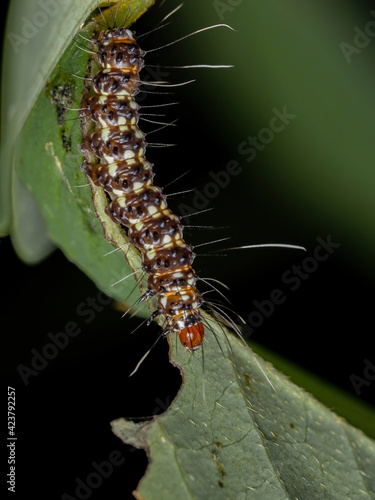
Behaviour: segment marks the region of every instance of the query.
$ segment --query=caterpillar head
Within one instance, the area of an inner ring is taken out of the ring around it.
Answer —
[[[198,349],[202,343],[204,338],[204,328],[201,322],[194,325],[187,327],[180,331],[179,336],[180,341],[183,346],[190,352],[194,351]]]

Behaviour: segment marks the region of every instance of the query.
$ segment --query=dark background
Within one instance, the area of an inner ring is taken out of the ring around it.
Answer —
[[[75,477],[84,480],[94,470],[91,463],[107,461],[112,450],[119,450],[125,461],[102,486],[93,492],[90,498],[130,498],[147,465],[145,453],[123,444],[112,434],[109,422],[120,417],[145,417],[161,411],[169,404],[178,390],[181,380],[179,372],[168,363],[168,342],[160,342],[135,376],[129,379],[128,374],[151,344],[158,331],[157,326],[141,327],[133,336],[128,333],[139,325],[139,319],[122,319],[120,312],[109,304],[88,324],[77,313],[77,307],[89,297],[95,298],[98,292],[93,283],[58,250],[37,266],[24,265],[15,254],[9,238],[0,240],[0,253],[3,266],[2,318],[3,348],[2,371],[4,400],[7,386],[16,387],[17,478],[17,498],[38,494],[39,498],[59,498],[65,493],[75,496]],[[373,337],[373,276],[350,266],[339,251],[335,251],[276,311],[252,336],[254,340],[356,396],[349,377],[353,374],[362,375],[365,358],[374,360]],[[239,181],[228,187],[224,194],[212,201],[215,211],[196,218],[198,223],[230,227],[209,232],[186,231],[186,239],[196,244],[229,235],[232,239],[229,246],[277,241],[307,246],[309,256],[316,245],[316,238],[331,235],[335,242],[335,228],[323,225],[296,211],[282,196],[264,183],[264,190],[247,191]],[[175,91],[181,106],[169,115],[171,119],[179,117],[179,127],[166,135],[165,142],[178,142],[178,147],[162,150],[150,150],[151,160],[156,163],[157,184],[164,185],[188,169],[190,173],[172,187],[170,191],[205,186],[208,171],[222,169],[233,157],[233,144],[227,144],[210,133],[209,121],[223,118],[205,114],[202,110],[201,89],[198,85]],[[199,256],[195,266],[199,274],[224,281],[231,289],[229,296],[239,314],[247,317],[252,309],[252,301],[267,299],[273,289],[280,287],[282,274],[294,264],[298,264],[307,255],[291,250],[260,249],[239,251],[223,257]],[[69,321],[75,321],[82,331],[46,368],[24,385],[17,370],[20,364],[30,366],[33,348],[40,352],[46,342],[48,333],[61,332]],[[360,397],[363,402],[373,402],[373,385],[363,389]],[[156,40],[158,44],[174,38],[173,29]],[[149,28],[150,18],[136,28],[139,33]],[[191,78],[176,71],[175,82]],[[362,2],[363,13],[373,6],[372,2]],[[210,246],[207,250],[226,247],[227,243]],[[178,208],[179,198],[170,204]],[[200,72],[192,77],[200,79]],[[254,123],[254,131],[261,128]]]

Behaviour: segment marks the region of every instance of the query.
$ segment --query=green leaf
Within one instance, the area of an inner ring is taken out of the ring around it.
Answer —
[[[27,262],[38,262],[51,248],[50,240],[57,246],[95,282],[99,288],[114,298],[124,301],[134,287],[134,277],[115,286],[111,286],[121,278],[141,269],[139,252],[132,248],[128,253],[130,268],[124,257],[129,242],[122,230],[105,216],[104,211],[106,204],[105,194],[92,186],[92,194],[81,171],[82,157],[78,147],[82,140],[78,113],[65,108],[79,109],[89,53],[80,48],[88,43],[81,37],[73,38],[89,12],[101,2],[77,2],[73,0],[65,3],[24,46],[15,46],[14,38],[10,37],[15,29],[14,10],[10,14],[7,43],[8,83],[4,85],[4,118],[7,125],[4,129],[2,156],[2,194],[1,225],[3,233],[10,231],[13,243],[20,257]],[[132,9],[128,21],[131,25],[155,0],[132,1]],[[121,22],[128,11],[130,0],[124,0],[119,3],[117,22]],[[27,10],[26,19],[34,19],[40,5],[32,1],[34,10]],[[89,38],[95,25],[91,22],[84,26],[83,36]],[[108,23],[112,21],[112,12],[108,8],[102,12]],[[14,64],[14,50],[20,50],[18,64]],[[113,243],[122,250],[113,252],[114,248],[108,241]],[[33,70],[26,62],[29,58],[33,60]],[[11,86],[13,79],[21,84]],[[103,239],[103,226],[107,241]],[[6,120],[11,114],[12,122]],[[96,213],[93,208],[92,195]],[[14,200],[9,199],[11,193]]]
[[[323,404],[334,411],[341,416],[354,426],[364,431],[366,435],[374,439],[375,437],[375,409],[357,396],[354,396],[323,379],[317,376],[277,354],[258,344],[251,342],[250,346],[260,355],[289,377],[292,382],[308,391]]]
[[[48,77],[69,44],[81,23],[86,19],[90,12],[98,2],[94,0],[56,2],[55,7],[50,7],[47,11],[40,6],[37,0],[14,0],[10,3],[5,38],[3,62],[1,130],[2,129],[1,169],[1,177],[0,234],[6,234],[11,231],[12,215],[11,195],[12,171],[14,164],[14,153],[19,144],[19,136],[39,95],[42,91]],[[18,201],[23,201],[22,197]]]
[[[313,398],[260,358],[254,357],[238,339],[230,336],[231,350],[221,328],[214,327],[205,337],[204,350],[190,354],[172,341],[171,354],[175,363],[183,367],[184,381],[182,388],[167,412],[150,422],[137,424],[120,418],[112,423],[114,433],[127,443],[146,450],[150,464],[134,495],[139,499],[200,499],[213,498],[217,499],[242,498],[268,500],[297,499],[370,499],[375,497],[375,476],[372,471],[375,460],[375,443]],[[214,335],[220,343],[224,356],[220,352]],[[202,354],[204,354],[204,377],[202,373]],[[266,374],[275,389],[266,379]]]

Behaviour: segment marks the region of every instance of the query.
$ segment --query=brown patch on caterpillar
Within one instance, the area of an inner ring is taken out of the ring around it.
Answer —
[[[104,189],[96,186],[88,172],[90,169],[90,163],[95,163],[97,157],[88,151],[86,151],[82,142],[80,149],[85,158],[81,168],[85,175],[89,185],[92,195],[92,202],[95,214],[102,226],[104,238],[110,243],[117,247],[127,260],[133,272],[140,269],[140,261],[139,257],[135,252],[131,255],[119,245],[119,241],[123,241],[125,245],[129,243],[129,239],[125,233],[120,227],[111,224],[104,207],[108,205],[109,198]],[[98,67],[94,60],[91,56],[87,62],[81,105],[82,107],[80,124],[82,139],[94,130],[94,122],[87,119],[85,103],[87,102],[91,93],[91,81]],[[141,292],[145,294],[146,288],[140,284]]]
[[[140,300],[156,297],[158,307],[151,317],[165,316],[164,335],[173,332],[179,335],[181,343],[190,351],[197,349],[203,341],[204,330],[199,309],[203,301],[200,293],[196,288],[196,276],[191,266],[195,256],[191,247],[183,240],[183,228],[178,217],[171,212],[161,189],[153,184],[152,164],[147,161],[145,154],[147,145],[144,134],[138,127],[138,105],[134,99],[139,90],[140,80],[139,73],[144,66],[144,53],[137,44],[134,33],[123,27],[98,32],[93,36],[92,45],[97,52],[98,71],[92,76],[92,87],[86,86],[81,103],[82,153],[86,158],[82,168],[88,179],[95,198],[98,187],[105,190],[109,202],[105,212],[117,225],[127,228],[129,240],[140,252],[142,259],[142,268],[148,275],[147,290]],[[96,211],[103,225],[106,238],[105,214]],[[89,64],[89,74],[94,72]]]

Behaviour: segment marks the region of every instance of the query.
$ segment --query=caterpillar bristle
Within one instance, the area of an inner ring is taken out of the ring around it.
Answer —
[[[84,131],[81,149],[85,159],[83,170],[93,184],[104,189],[109,198],[107,214],[116,223],[126,228],[131,242],[141,252],[143,272],[148,273],[147,298],[156,297],[157,309],[150,317],[150,321],[160,315],[165,318],[164,336],[172,332],[179,335],[181,343],[190,351],[197,349],[203,341],[204,331],[199,311],[202,301],[200,292],[196,288],[197,278],[192,268],[195,255],[183,238],[183,228],[178,217],[171,212],[161,189],[153,184],[153,165],[146,160],[146,148],[171,147],[175,144],[158,142],[146,143],[145,138],[146,134],[140,130],[138,123],[140,118],[136,97],[142,87],[177,87],[189,84],[193,80],[172,84],[162,81],[142,81],[139,75],[145,65],[144,58],[145,52],[138,45],[134,32],[123,27],[117,28],[117,15],[109,3],[113,27],[94,33],[92,43],[99,69],[92,78],[76,76],[91,83],[91,87],[83,97],[80,114]],[[160,125],[158,129],[149,131],[147,135],[174,125],[175,121],[168,123],[142,118],[146,121]],[[111,285],[114,286],[139,273],[134,271]],[[103,11],[99,8],[103,22],[105,18]],[[135,307],[134,303],[125,314]],[[84,132],[89,125],[90,132]]]
[[[142,261],[142,270],[137,269],[110,285],[115,286],[130,278],[135,276],[135,286],[129,294],[127,300],[148,275],[146,291],[126,309],[124,315],[135,314],[145,301],[154,300],[157,306],[148,319],[142,321],[134,331],[158,318],[162,328],[155,341],[139,361],[129,376],[134,375],[160,339],[172,333],[178,335],[181,344],[192,354],[201,348],[203,365],[202,372],[204,385],[204,354],[205,330],[211,332],[224,357],[224,350],[214,326],[220,329],[232,355],[233,350],[224,326],[229,326],[252,353],[234,317],[243,324],[244,320],[231,308],[215,299],[209,300],[205,297],[213,292],[230,304],[226,296],[211,281],[225,287],[222,283],[211,278],[200,278],[192,268],[196,255],[193,249],[222,242],[230,238],[221,238],[191,246],[184,241],[182,220],[214,210],[209,208],[180,216],[175,215],[167,205],[167,198],[188,193],[193,190],[181,190],[165,196],[162,189],[154,184],[153,164],[146,158],[146,149],[151,148],[169,148],[177,144],[158,142],[146,142],[146,136],[176,125],[176,121],[158,121],[146,117],[166,117],[157,113],[142,113],[141,110],[161,108],[180,104],[176,102],[141,105],[137,100],[139,92],[143,95],[170,95],[170,92],[155,90],[151,88],[176,88],[195,82],[191,80],[178,83],[170,83],[163,79],[163,75],[150,76],[153,80],[141,79],[140,74],[145,68],[145,57],[149,54],[174,45],[194,35],[213,29],[223,27],[235,31],[227,24],[218,24],[200,29],[166,44],[146,50],[140,48],[138,40],[167,26],[166,20],[181,8],[181,4],[165,16],[155,28],[137,37],[134,31],[125,28],[132,14],[131,10],[133,2],[129,3],[124,19],[120,24],[119,17],[120,1],[116,0],[116,7],[108,0],[109,18],[103,7],[98,7],[102,23],[97,20],[92,40],[78,34],[90,44],[90,49],[76,43],[77,48],[91,55],[95,55],[98,71],[92,76],[72,75],[86,82],[86,87],[80,108],[70,108],[80,114],[83,137],[81,151],[85,158],[82,168],[91,186],[100,187],[106,192],[108,200],[106,211],[108,218],[125,230],[130,242],[126,254],[131,245],[139,250]],[[221,252],[238,249],[258,248],[271,246],[298,249],[305,248],[287,244],[262,244],[228,248],[199,255],[217,256]],[[149,67],[186,69],[199,68],[220,69],[234,67],[227,65],[194,64],[196,65],[154,66]],[[140,121],[161,126],[157,129],[145,132],[138,127]],[[186,225],[192,229],[213,229],[208,225]],[[208,290],[198,291],[197,282],[202,283]],[[185,173],[170,182],[167,186],[180,179]],[[269,379],[257,362],[264,375],[271,385]]]

